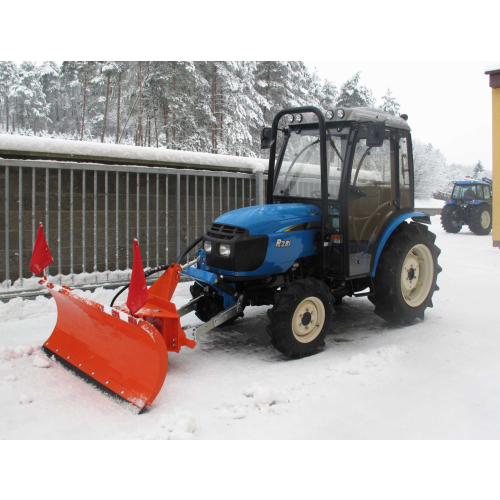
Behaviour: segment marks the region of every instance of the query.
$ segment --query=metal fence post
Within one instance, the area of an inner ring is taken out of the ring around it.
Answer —
[[[262,205],[265,203],[264,200],[264,179],[263,172],[261,171],[257,171],[255,172],[256,184],[256,204],[258,205]]]

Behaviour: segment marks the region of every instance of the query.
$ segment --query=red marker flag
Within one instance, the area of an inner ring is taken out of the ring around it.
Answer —
[[[41,274],[46,267],[53,262],[53,259],[48,246],[43,230],[43,226],[40,221],[38,232],[36,238],[31,260],[30,265],[30,270],[36,275]]]
[[[128,297],[127,302],[127,306],[131,313],[134,314],[142,308],[149,298],[146,280],[143,268],[142,260],[138,243],[136,239],[134,239],[134,248],[133,265]]]

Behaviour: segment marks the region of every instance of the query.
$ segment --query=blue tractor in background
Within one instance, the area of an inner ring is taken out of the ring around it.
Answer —
[[[267,186],[267,204],[239,209],[224,214],[215,220],[209,230],[190,245],[178,259],[179,263],[198,246],[196,259],[184,266],[183,273],[196,281],[191,290],[193,300],[177,312],[182,316],[193,309],[204,324],[193,329],[195,335],[232,322],[243,315],[244,307],[270,305],[268,333],[272,344],[287,357],[298,358],[314,354],[324,346],[325,336],[334,325],[334,305],[340,303],[343,297],[367,297],[375,306],[375,313],[387,321],[403,325],[424,318],[425,309],[432,306],[432,295],[438,288],[436,280],[441,269],[438,263],[439,248],[435,244],[435,235],[428,230],[429,216],[414,210],[414,183],[411,135],[406,116],[397,117],[373,108],[337,108],[323,112],[314,106],[285,109],[277,113],[271,126],[261,130],[261,147],[270,151]]]
[[[446,202],[442,210],[441,221],[443,228],[450,233],[459,233],[463,225],[468,225],[470,230],[477,235],[487,235],[491,232],[492,226],[492,181],[484,176],[482,180],[467,180],[455,182],[451,197]]]

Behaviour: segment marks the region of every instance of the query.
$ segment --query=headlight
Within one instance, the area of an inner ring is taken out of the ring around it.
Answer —
[[[302,121],[302,115],[300,114],[296,114],[295,117],[295,121],[299,123]]]
[[[325,115],[328,120],[329,120],[333,119],[334,114],[332,110],[327,110],[329,111],[326,111]]]
[[[231,252],[230,247],[229,245],[224,244],[220,244],[219,250],[221,256],[229,257]]]
[[[209,241],[205,241],[204,244],[204,249],[206,253],[211,253],[212,247],[212,243]]]
[[[344,118],[345,114],[345,111],[343,109],[339,109],[338,111],[337,109],[337,117],[341,119]]]
[[[292,115],[288,115],[287,114],[286,119],[288,123],[292,123],[294,120],[294,116]]]

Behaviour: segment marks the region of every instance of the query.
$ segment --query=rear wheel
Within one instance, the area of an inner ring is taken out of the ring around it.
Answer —
[[[492,214],[490,206],[486,203],[482,203],[472,208],[470,216],[469,225],[469,229],[473,232],[478,235],[487,235],[491,232],[492,224]]]
[[[424,319],[425,308],[432,307],[432,294],[439,289],[436,283],[438,273],[442,271],[437,261],[441,250],[434,244],[435,236],[427,227],[421,224],[403,223],[396,229],[387,242],[380,259],[374,280],[375,294],[369,298],[376,307],[374,312],[387,321],[398,324],[410,324],[417,318]]]
[[[447,232],[452,233],[459,233],[462,227],[459,215],[458,210],[454,204],[448,204],[443,207],[441,217],[441,222],[443,227]]]
[[[297,281],[281,292],[277,304],[267,313],[271,321],[267,329],[273,344],[279,351],[289,357],[300,358],[314,354],[324,346],[324,339],[331,326],[333,314],[333,297],[328,287],[321,281],[311,278]]]

